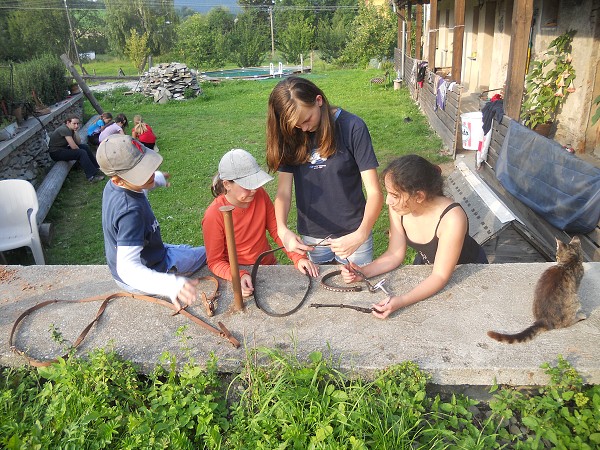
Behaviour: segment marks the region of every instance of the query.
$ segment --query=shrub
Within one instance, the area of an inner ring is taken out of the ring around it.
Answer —
[[[14,82],[14,97],[11,101],[33,101],[32,91],[35,91],[40,101],[48,105],[52,104],[64,99],[67,89],[66,69],[61,60],[57,57],[49,54],[46,54],[23,63],[15,65]]]

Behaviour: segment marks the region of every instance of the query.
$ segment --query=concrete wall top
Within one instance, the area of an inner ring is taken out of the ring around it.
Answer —
[[[84,353],[93,348],[111,346],[122,356],[147,369],[155,365],[165,350],[184,358],[177,330],[186,324],[192,356],[203,365],[214,351],[222,372],[238,372],[243,365],[249,348],[263,346],[295,352],[303,359],[314,350],[333,357],[342,370],[366,376],[391,365],[410,360],[432,375],[434,384],[453,386],[486,386],[494,384],[527,385],[546,384],[548,379],[540,365],[546,362],[553,364],[561,354],[579,371],[587,383],[600,384],[600,263],[585,263],[586,272],[580,290],[583,307],[588,319],[569,328],[542,333],[529,343],[509,345],[496,342],[485,335],[488,330],[519,332],[533,322],[531,309],[534,286],[540,275],[551,263],[526,264],[468,265],[458,267],[449,285],[434,297],[399,311],[386,320],[348,309],[310,307],[312,303],[346,304],[368,306],[381,299],[383,294],[331,292],[322,288],[318,279],[312,280],[311,291],[305,304],[293,315],[281,318],[267,316],[250,298],[244,312],[230,313],[233,297],[230,283],[221,281],[217,315],[208,319],[201,304],[190,306],[189,311],[215,326],[220,320],[243,345],[237,350],[227,341],[204,330],[182,316],[171,316],[171,311],[161,306],[126,298],[114,299],[78,351]],[[0,333],[5,337],[0,344],[0,365],[24,365],[26,360],[10,351],[7,342],[13,323],[24,310],[42,301],[51,299],[72,300],[118,291],[106,266],[0,266]],[[30,349],[31,356],[41,359],[59,356],[62,350],[51,338],[49,327],[52,323],[67,340],[74,341],[85,325],[93,319],[99,303],[51,305],[25,319],[17,330],[16,341],[17,347]],[[307,285],[307,278],[291,266],[269,266],[260,268],[257,284],[259,298],[273,311],[282,312],[292,309],[301,299]],[[405,266],[387,274],[387,287],[394,292],[405,292],[427,276],[431,269],[424,266]],[[322,275],[336,268],[321,267]],[[197,275],[208,275],[204,267]]]

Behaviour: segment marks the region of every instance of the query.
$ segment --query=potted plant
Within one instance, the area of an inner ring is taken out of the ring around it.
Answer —
[[[541,59],[532,61],[530,70],[525,79],[525,91],[521,114],[524,119],[524,125],[539,132],[545,134],[540,128],[546,128],[548,133],[552,124],[555,120],[558,111],[562,106],[570,93],[574,92],[573,81],[576,75],[572,62],[571,47],[575,30],[569,30],[552,41]]]

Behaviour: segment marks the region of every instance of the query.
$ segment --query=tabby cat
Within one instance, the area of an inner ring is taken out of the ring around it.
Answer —
[[[585,319],[585,315],[579,311],[581,306],[577,292],[584,274],[583,262],[580,239],[575,235],[568,245],[557,239],[557,251],[556,258],[557,264],[544,271],[536,285],[534,296],[533,311],[535,322],[520,333],[512,334],[505,334],[492,331],[488,331],[488,336],[501,342],[512,343],[520,343],[533,339],[539,332],[560,328],[565,328]]]

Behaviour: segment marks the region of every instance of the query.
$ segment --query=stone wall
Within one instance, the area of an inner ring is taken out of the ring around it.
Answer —
[[[81,118],[83,117],[83,94],[78,94],[50,107],[52,113],[39,117],[39,121],[34,117],[30,117],[20,125],[16,136],[10,140],[0,142],[0,180],[7,179],[24,179],[29,181],[37,188],[54,163],[50,158],[46,145],[43,139],[42,124],[49,133],[65,122],[67,116],[74,114]]]

